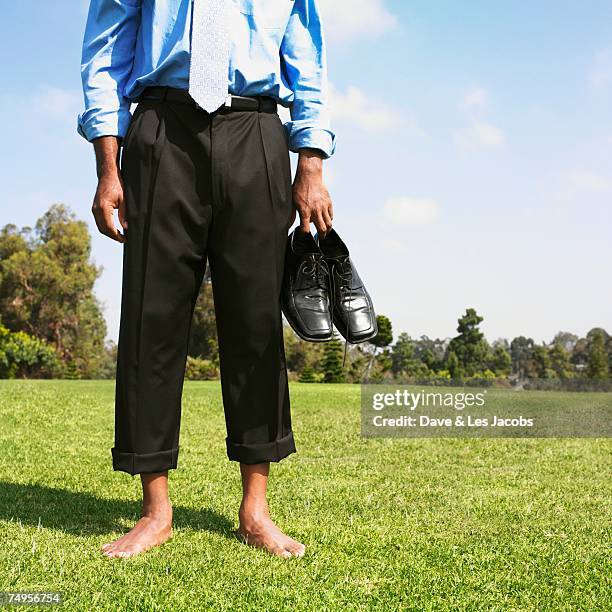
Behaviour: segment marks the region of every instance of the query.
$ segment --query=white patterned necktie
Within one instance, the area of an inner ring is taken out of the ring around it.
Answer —
[[[228,0],[193,0],[193,10],[191,56],[189,83],[189,92],[199,106],[210,113],[216,110],[226,101],[228,93],[229,44],[228,21]]]

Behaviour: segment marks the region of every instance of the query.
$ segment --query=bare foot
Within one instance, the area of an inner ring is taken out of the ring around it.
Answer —
[[[304,556],[306,546],[284,534],[271,520],[267,506],[251,509],[243,505],[240,509],[239,516],[240,524],[237,533],[246,544],[259,548],[263,548],[273,555],[287,558]]]
[[[133,556],[165,542],[172,536],[172,509],[169,505],[167,508],[151,513],[144,513],[131,530],[118,539],[102,546],[103,554],[111,558],[123,558]]]

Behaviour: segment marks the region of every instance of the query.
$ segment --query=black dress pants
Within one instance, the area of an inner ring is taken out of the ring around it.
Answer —
[[[227,433],[226,443],[228,459],[250,464],[280,460],[295,450],[291,422],[280,304],[280,295],[286,239],[292,213],[290,160],[285,130],[276,112],[219,110],[211,115],[189,103],[166,100],[143,100],[137,107],[124,144],[121,163],[128,224],[123,256],[123,285],[116,385],[115,445],[112,451],[114,469],[133,474],[159,472],[177,467],[182,392],[192,314],[208,259],[211,272],[219,345],[222,391]]]

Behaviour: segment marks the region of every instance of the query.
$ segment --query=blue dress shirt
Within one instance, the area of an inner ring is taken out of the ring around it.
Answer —
[[[190,45],[192,0],[91,0],[84,39],[81,70],[86,110],[79,116],[78,132],[88,140],[107,135],[124,137],[131,119],[130,105],[147,86],[167,86],[182,89],[189,88]],[[334,153],[335,137],[329,126],[325,45],[317,0],[227,0],[232,4],[230,28],[232,42],[229,65],[228,93],[246,96],[262,95],[274,97],[279,103],[290,108],[291,121],[286,124],[290,149],[317,148],[327,157]]]

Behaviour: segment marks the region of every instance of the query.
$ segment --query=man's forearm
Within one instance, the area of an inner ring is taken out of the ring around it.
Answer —
[[[314,177],[322,177],[323,163],[323,153],[315,149],[304,148],[299,150],[298,165],[297,169],[299,173],[302,173]]]
[[[96,159],[96,163],[98,179],[98,184],[92,208],[95,220],[100,232],[119,242],[123,243],[126,239],[125,234],[121,234],[114,224],[114,210],[118,210],[120,223],[124,231],[127,229],[127,222],[126,209],[123,197],[123,185],[119,169],[119,139],[115,136],[104,136],[93,140]]]
[[[293,202],[300,215],[302,231],[309,232],[310,223],[314,223],[319,233],[323,236],[332,228],[333,210],[331,199],[323,181],[323,161],[324,153],[316,149],[303,148],[299,150],[299,156],[297,170],[293,188]]]
[[[94,140],[93,143],[96,159],[96,166],[98,179],[105,177],[118,175],[119,169],[119,139],[115,136],[104,136]]]

